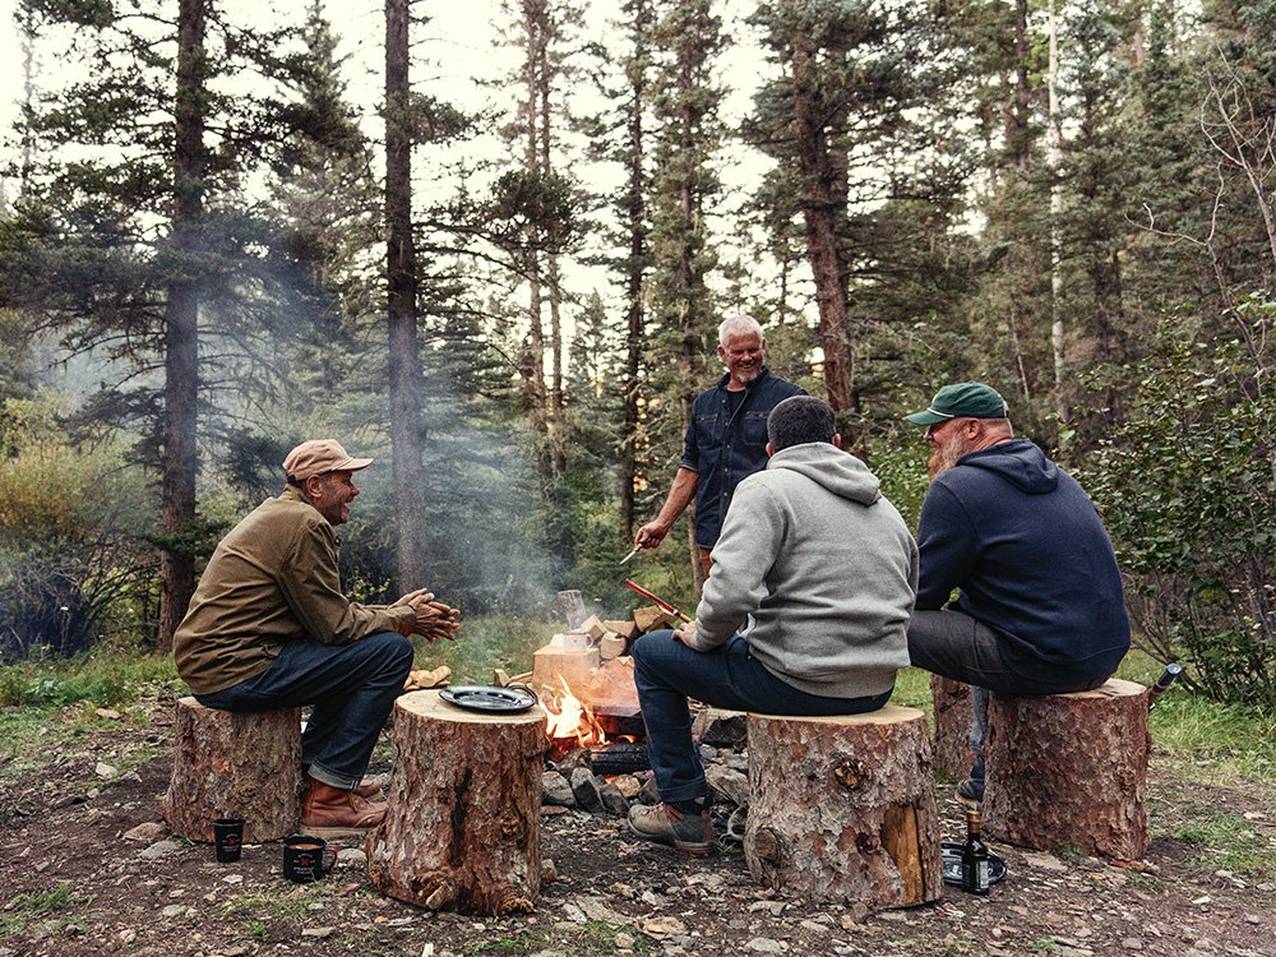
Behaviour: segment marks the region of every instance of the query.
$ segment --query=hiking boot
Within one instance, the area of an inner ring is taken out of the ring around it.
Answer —
[[[956,795],[960,801],[972,804],[981,804],[984,794],[984,780],[971,777],[963,780],[956,790]]]
[[[364,799],[374,800],[382,796],[382,789],[380,781],[377,777],[365,777],[352,789],[353,793]],[[303,775],[308,775],[309,764],[302,764]]]
[[[352,791],[347,791],[310,779],[308,788],[303,798],[300,832],[320,837],[362,836],[383,821],[387,810],[386,803],[371,802]]]
[[[695,856],[705,856],[715,848],[715,838],[713,825],[707,809],[697,814],[684,813],[666,803],[655,805],[636,805],[631,808],[628,817],[629,828],[632,833],[647,840],[672,846],[677,850]]]

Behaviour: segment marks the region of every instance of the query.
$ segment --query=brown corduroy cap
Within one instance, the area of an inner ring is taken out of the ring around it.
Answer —
[[[374,460],[370,458],[356,458],[349,455],[338,441],[331,439],[305,441],[292,450],[285,459],[283,465],[285,473],[290,480],[300,482],[310,477],[341,470],[357,471],[366,468]]]

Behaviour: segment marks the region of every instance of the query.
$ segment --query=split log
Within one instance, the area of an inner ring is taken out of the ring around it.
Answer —
[[[430,909],[494,915],[531,910],[541,882],[540,815],[543,757],[546,746],[546,718],[540,706],[515,715],[467,711],[444,702],[434,690],[402,695],[396,702],[394,739],[398,754],[389,784],[387,817],[366,841],[370,882],[388,896]]]
[[[600,651],[595,647],[580,649],[566,649],[550,645],[544,646],[533,653],[533,668],[531,684],[538,689],[561,693],[564,680],[574,690],[583,687],[590,679],[591,672],[601,664]]]
[[[749,778],[751,798],[744,843],[746,861],[752,876],[771,887],[817,900],[856,903],[872,909],[913,906],[938,899],[943,891],[940,835],[931,779],[929,732],[923,711],[890,705],[865,715],[815,718],[750,714],[748,720]]]
[[[681,622],[673,615],[656,605],[637,607],[633,612],[632,617],[637,628],[644,633],[664,628],[676,628]]]
[[[934,706],[933,768],[948,780],[961,781],[968,776],[974,760],[974,753],[969,742],[973,712],[973,690],[970,685],[939,675],[931,675],[931,689]]]
[[[610,631],[624,638],[629,641],[636,639],[640,634],[637,624],[631,620],[604,620],[603,624]]]
[[[203,707],[194,697],[183,697],[176,705],[174,764],[169,786],[162,802],[163,815],[173,833],[193,841],[213,842],[212,821],[224,817],[241,817],[245,820],[244,843],[257,843],[278,839],[293,832],[299,822],[302,787],[300,708],[241,714]]]
[[[599,644],[600,659],[605,662],[625,654],[629,643],[625,638],[613,632],[607,632],[602,638]]]
[[[990,695],[989,734],[985,755],[987,770],[983,816],[985,833],[1016,846],[1047,850],[1069,847],[1086,854],[1121,859],[1139,859],[1148,847],[1146,804],[1148,760],[1147,735],[1147,688],[1132,682],[1112,678],[1097,690],[1067,694],[1027,697]]]

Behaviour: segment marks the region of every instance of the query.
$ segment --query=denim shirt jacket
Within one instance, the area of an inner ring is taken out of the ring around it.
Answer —
[[[769,413],[781,401],[792,396],[807,394],[800,386],[774,376],[764,367],[757,378],[747,386],[744,399],[733,415],[726,387],[730,375],[725,373],[716,385],[695,398],[685,438],[681,467],[699,472],[695,510],[695,541],[701,547],[712,548],[718,538],[732,496],[740,481],[765,467],[767,438],[766,425]]]

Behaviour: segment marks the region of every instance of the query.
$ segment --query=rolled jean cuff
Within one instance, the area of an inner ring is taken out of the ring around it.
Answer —
[[[352,791],[359,783],[359,778],[352,778],[338,774],[312,761],[308,771],[308,776],[320,782],[345,791]]]

